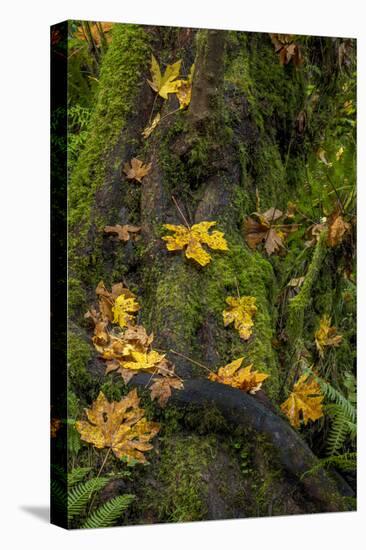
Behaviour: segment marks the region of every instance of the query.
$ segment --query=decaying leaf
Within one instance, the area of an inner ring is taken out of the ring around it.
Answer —
[[[98,319],[101,318],[101,320],[113,322],[114,317],[114,313],[113,309],[117,298],[122,295],[127,299],[129,298],[135,300],[135,295],[130,291],[124,287],[123,283],[118,283],[113,285],[110,293],[106,288],[103,281],[100,281],[96,289],[96,295],[98,296],[99,304],[99,314]],[[91,309],[86,315],[93,319],[94,314],[93,314]]]
[[[278,34],[270,34],[273,45],[274,44],[276,53],[278,53],[280,62],[283,65],[290,63],[292,61],[295,66],[300,65],[303,61],[300,46],[294,42],[294,35]]]
[[[184,109],[188,107],[190,103],[191,99],[192,87],[192,83],[195,65],[193,64],[191,67],[187,80],[181,80],[177,87],[176,95],[178,99],[180,105],[180,109]]]
[[[297,229],[297,224],[275,224],[275,222],[285,215],[281,211],[272,207],[272,208],[263,213],[254,212],[252,216],[248,216],[244,222],[244,233],[246,242],[251,249],[255,249],[258,245],[263,243],[266,251],[268,255],[278,252],[282,248],[284,248],[284,240],[289,233]]]
[[[143,162],[136,158],[132,158],[130,162],[125,162],[123,170],[127,177],[127,179],[133,179],[141,183],[143,178],[150,172],[152,164],[151,162],[145,165]]]
[[[254,394],[260,389],[264,380],[270,376],[265,373],[261,373],[258,371],[252,371],[252,365],[248,365],[247,367],[240,367],[244,359],[242,356],[241,358],[235,360],[223,367],[219,368],[217,374],[211,373],[208,378],[212,381],[214,381],[234,387],[249,393]]]
[[[242,297],[227,297],[226,302],[229,306],[229,308],[223,311],[223,318],[225,327],[233,322],[236,330],[238,331],[241,338],[245,340],[249,339],[252,333],[252,328],[254,324],[253,317],[257,311],[256,298],[251,296],[244,296]]]
[[[136,235],[142,228],[137,226],[127,224],[125,225],[120,225],[118,224],[114,226],[106,226],[103,231],[106,233],[116,234],[119,240],[124,241],[129,241],[131,237],[136,239]]]
[[[341,343],[343,336],[337,334],[337,329],[331,326],[331,321],[330,316],[324,315],[320,322],[319,329],[315,333],[315,342],[320,356],[324,358],[324,352],[326,347],[337,347]]]
[[[153,334],[148,335],[145,328],[141,325],[132,326],[128,327],[124,333],[123,337],[125,341],[129,343],[133,346],[142,350],[146,350],[150,346],[153,341]]]
[[[169,93],[175,93],[177,90],[177,86],[179,81],[176,80],[179,75],[181,64],[181,60],[171,65],[168,64],[165,71],[163,75],[162,74],[158,63],[153,54],[152,56],[151,67],[151,71],[152,81],[148,80],[148,82],[152,89],[165,99],[167,99]]]
[[[110,403],[101,391],[89,410],[85,409],[88,421],[77,421],[75,425],[83,441],[93,444],[97,449],[110,448],[118,459],[125,458],[128,462],[135,460],[141,463],[147,463],[144,453],[154,447],[148,442],[159,432],[159,425],[144,418],[145,410],[139,407],[140,400],[135,389],[120,401]]]
[[[154,379],[153,383],[150,388],[150,394],[152,400],[158,399],[158,402],[161,407],[165,407],[171,395],[172,388],[179,390],[183,388],[183,384],[182,381],[175,377],[160,377]]]
[[[324,397],[321,393],[319,384],[307,373],[302,375],[293,388],[293,390],[285,402],[281,406],[282,412],[287,415],[292,426],[299,427],[301,422],[303,422],[305,426],[309,420],[314,421],[322,417],[323,413],[322,404]]]
[[[328,246],[333,247],[337,246],[341,243],[343,239],[345,234],[349,231],[350,227],[351,227],[349,223],[345,221],[342,215],[336,210],[328,219],[328,229],[327,242]]]
[[[159,123],[161,118],[161,117],[160,113],[157,113],[157,114],[154,118],[151,124],[146,127],[143,131],[142,134],[145,139],[147,139],[151,134]]]
[[[332,166],[332,163],[327,160],[326,155],[326,151],[322,148],[320,147],[317,152],[317,155],[320,161],[327,166],[330,167]]]
[[[103,34],[107,42],[111,42],[111,31],[113,27],[113,23],[105,22],[97,22],[99,23],[88,22],[89,28],[94,42],[98,47],[100,44],[102,34]],[[79,40],[87,41],[87,37],[83,29],[83,25],[79,25],[76,30],[75,35]]]
[[[214,250],[228,250],[228,246],[223,233],[219,231],[215,230],[209,233],[209,229],[217,223],[215,222],[204,221],[194,225],[190,228],[180,225],[165,224],[164,228],[174,232],[175,236],[166,236],[161,238],[167,243],[167,250],[172,251],[182,250],[186,247],[185,252],[185,256],[194,260],[202,266],[207,265],[211,260],[211,255],[201,246],[204,244]]]
[[[56,438],[58,432],[62,424],[62,422],[60,419],[56,418],[51,418],[50,428],[51,438]]]

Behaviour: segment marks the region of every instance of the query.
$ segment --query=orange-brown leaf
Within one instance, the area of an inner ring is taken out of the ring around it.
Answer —
[[[155,378],[153,383],[150,388],[151,396],[151,400],[157,399],[160,406],[164,408],[171,395],[172,388],[178,390],[183,389],[183,382],[175,377],[158,377],[160,378]]]
[[[289,419],[291,425],[297,428],[303,422],[305,426],[309,420],[314,421],[322,417],[323,413],[322,403],[324,398],[321,392],[319,384],[308,374],[303,374],[294,386],[292,391],[287,399],[281,406],[281,410]]]
[[[127,179],[133,179],[141,183],[143,178],[150,172],[152,166],[151,162],[145,165],[143,162],[136,158],[132,158],[131,161],[124,164],[124,168],[123,170],[127,177]]]
[[[118,224],[114,226],[106,226],[103,231],[106,233],[116,234],[119,240],[124,241],[129,241],[131,237],[136,239],[136,234],[142,229],[137,226],[127,224],[125,225],[120,225]]]

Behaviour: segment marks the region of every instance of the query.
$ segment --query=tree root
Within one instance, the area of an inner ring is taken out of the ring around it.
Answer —
[[[281,463],[287,473],[300,483],[310,499],[316,502],[321,510],[325,512],[343,511],[348,509],[344,497],[354,496],[353,490],[339,475],[332,476],[322,468],[314,472],[310,471],[319,461],[302,438],[287,422],[270,410],[253,396],[232,387],[203,379],[192,379],[184,381],[184,388],[178,391],[174,391],[170,402],[183,407],[189,404],[201,407],[213,403],[228,421],[236,425],[252,429],[257,432],[266,435],[276,450]],[[146,386],[150,376],[146,374],[138,374],[131,380],[131,384],[139,386]]]

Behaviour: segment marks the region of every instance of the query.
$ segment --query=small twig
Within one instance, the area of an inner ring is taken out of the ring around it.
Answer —
[[[191,229],[189,224],[181,209],[178,204],[174,196],[172,194],[172,199],[177,209],[183,220],[185,224],[189,230]]]
[[[237,277],[235,277],[236,288],[238,297],[240,299],[241,296],[240,295],[239,287]]]
[[[111,449],[111,447],[109,447],[104,459],[101,466],[95,479],[98,479],[102,471],[109,456]],[[94,490],[94,495],[91,501],[89,508],[89,514],[91,510],[96,497],[96,493]]]
[[[183,354],[172,349],[168,350],[172,353],[182,357],[183,358],[200,367],[203,368],[209,372],[211,373],[214,372],[205,365],[199,362],[194,360]]]

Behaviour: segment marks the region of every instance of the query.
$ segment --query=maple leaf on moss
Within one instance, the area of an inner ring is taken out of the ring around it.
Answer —
[[[137,312],[140,308],[134,296],[132,297],[126,297],[125,294],[120,294],[115,300],[114,306],[112,308],[113,316],[113,323],[119,324],[120,328],[126,327],[130,324],[132,324],[135,322],[135,318],[132,314]]]
[[[229,308],[223,311],[223,319],[225,327],[234,322],[235,329],[239,332],[240,337],[245,340],[249,339],[252,333],[252,328],[254,324],[253,317],[257,311],[256,298],[251,296],[244,296],[240,297],[227,297],[226,302],[229,306]]]
[[[330,316],[324,315],[321,320],[319,325],[319,329],[315,333],[315,342],[320,356],[324,358],[324,352],[326,347],[335,347],[339,346],[342,340],[342,335],[338,335],[336,328],[331,326],[331,321]]]
[[[180,105],[180,109],[184,109],[188,107],[191,101],[192,89],[193,73],[194,75],[195,63],[191,67],[187,80],[181,80],[177,87],[176,95],[178,99]]]
[[[104,232],[110,234],[116,234],[119,240],[124,241],[129,241],[131,237],[137,239],[135,238],[139,238],[135,235],[141,230],[141,227],[136,226],[128,224],[124,225],[118,224],[114,226],[107,226],[104,228]]]
[[[327,221],[328,228],[327,241],[328,246],[333,247],[338,246],[343,240],[345,235],[350,229],[350,224],[344,220],[343,216],[339,212],[338,210],[335,210],[329,217]]]
[[[214,381],[234,387],[249,393],[254,394],[261,388],[263,381],[269,377],[268,374],[257,371],[252,371],[252,366],[251,364],[246,367],[241,367],[244,358],[242,357],[235,360],[223,367],[219,368],[217,374],[212,373],[207,377],[212,381]]]
[[[162,74],[158,63],[154,55],[152,55],[151,66],[150,70],[151,70],[152,81],[147,80],[152,89],[165,99],[167,99],[169,93],[175,93],[180,82],[176,80],[179,75],[181,64],[181,60],[180,60],[173,64],[168,64],[165,71],[163,75]]]
[[[170,251],[176,251],[185,249],[185,253],[186,257],[194,260],[202,266],[207,265],[211,260],[211,255],[201,246],[204,244],[214,250],[220,250],[224,251],[228,250],[228,246],[223,234],[225,233],[215,230],[209,233],[209,229],[217,224],[214,222],[204,221],[194,225],[190,228],[180,225],[165,224],[164,228],[174,232],[175,236],[166,236],[161,238],[166,242],[167,249]]]
[[[133,179],[141,183],[143,178],[150,172],[152,164],[151,162],[147,164],[143,164],[143,162],[136,158],[131,158],[130,162],[125,162],[123,170],[127,177],[127,179]]]
[[[281,410],[289,419],[292,426],[298,428],[302,422],[306,425],[309,420],[315,421],[323,416],[323,411],[322,404],[324,397],[321,393],[320,387],[316,380],[311,377],[312,376],[305,372],[295,384],[292,391],[286,401],[281,406]]]
[[[159,432],[159,424],[149,421],[144,417],[145,411],[138,406],[140,401],[135,388],[118,402],[110,403],[101,391],[89,410],[85,409],[88,421],[77,421],[75,425],[83,441],[90,443],[99,449],[110,448],[118,459],[125,458],[129,462],[135,460],[141,463],[147,463],[144,452],[151,450],[154,446],[148,442]]]
[[[159,404],[163,409],[171,396],[171,392],[172,388],[178,390],[183,389],[183,382],[175,377],[160,377],[154,379],[153,383],[150,388],[150,393],[152,401],[153,400],[157,399]]]
[[[138,351],[132,350],[129,355],[131,359],[123,362],[123,367],[127,369],[138,370],[150,370],[156,368],[163,360],[165,356],[160,354],[154,350],[142,352]]]

